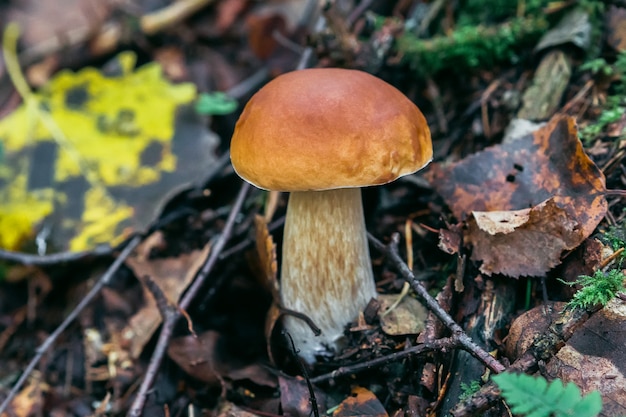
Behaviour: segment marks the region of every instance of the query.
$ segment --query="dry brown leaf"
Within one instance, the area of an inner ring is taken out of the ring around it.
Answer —
[[[150,259],[150,253],[154,247],[162,245],[163,235],[157,231],[144,241],[136,251],[134,256],[126,260],[127,265],[141,281],[141,277],[148,276],[157,285],[168,300],[170,304],[175,305],[184,291],[194,278],[210,251],[210,245],[206,245],[202,250],[194,251],[188,254],[183,254],[175,258]],[[143,285],[144,299],[146,303],[131,319],[121,334],[130,347],[130,353],[133,358],[138,358],[144,347],[160,324],[162,319],[152,293]]]
[[[31,377],[29,384],[19,392],[12,401],[9,407],[9,414],[2,414],[2,417],[12,416],[19,417],[27,417],[39,415],[43,414],[44,402],[43,395],[49,390],[49,386],[41,381],[41,375],[39,371],[35,371]]]
[[[347,417],[351,416],[374,417],[384,417],[388,416],[382,404],[372,392],[362,387],[355,387],[352,391],[351,396],[342,401],[342,402],[333,413],[333,417]]]
[[[491,147],[481,152],[474,154],[447,168],[434,163],[431,173],[432,184],[445,200],[457,218],[464,219],[473,211],[517,210],[533,207],[551,198],[580,224],[584,234],[588,236],[606,213],[605,182],[603,174],[585,153],[578,137],[574,119],[566,116],[556,116],[549,123],[532,134],[524,136],[505,144]]]
[[[607,43],[618,52],[626,51],[626,9],[612,5],[608,9],[606,15]]]
[[[559,378],[566,382],[574,382],[585,394],[595,389],[601,393],[603,402],[603,409],[600,415],[608,417],[622,416],[626,414],[626,348],[626,305],[621,299],[615,299],[594,315],[570,338],[568,342],[546,366],[546,372],[550,377]]]
[[[530,276],[539,276],[560,263],[560,257],[563,251],[575,248],[584,239],[577,223],[571,219],[567,212],[556,205],[553,200],[551,199],[530,209],[510,211],[474,212],[467,222],[468,227],[463,240],[474,248],[470,259],[481,262],[480,271],[485,274],[503,274],[511,277]]]
[[[252,364],[244,363],[230,355],[222,342],[221,334],[212,330],[200,333],[197,337],[190,335],[172,339],[168,348],[168,354],[189,376],[211,385],[216,385],[225,378],[232,381],[249,380],[260,386],[276,387],[276,378],[258,363]]]
[[[277,279],[277,265],[276,246],[273,241],[273,239],[268,230],[266,221],[263,216],[255,215],[255,226],[256,248],[261,270],[261,285],[271,293],[274,301],[279,303],[279,285]]]
[[[379,317],[382,329],[386,334],[394,336],[405,335],[412,335],[421,333],[425,326],[425,321],[428,315],[428,310],[417,300],[410,296],[405,296],[399,304],[389,311],[388,310],[397,300],[398,294],[382,294],[377,297],[380,304]]]
[[[301,377],[291,378],[292,377],[279,376],[280,397],[281,405],[284,415],[295,417],[309,417],[313,415],[312,410],[310,393],[307,384]],[[326,398],[324,393],[313,385],[315,396],[315,401],[320,415],[324,415],[326,411]]]
[[[474,249],[473,260],[486,260],[482,270],[487,273],[503,273],[511,276],[530,275],[541,275],[559,263],[560,250],[575,248],[590,235],[606,213],[605,180],[602,173],[585,153],[578,137],[574,119],[566,116],[556,116],[545,126],[533,133],[472,155],[448,168],[436,163],[431,172],[432,184],[445,200],[457,218],[465,220],[474,212],[512,211],[507,214],[502,213],[489,215],[481,214],[483,228],[477,227],[475,214],[470,221],[476,231],[469,233],[465,242],[483,246]],[[549,213],[558,224],[548,225],[549,221],[533,217],[533,213]],[[489,221],[492,228],[499,224],[494,238],[488,239]],[[520,223],[527,214],[530,222],[521,227],[510,226]],[[539,250],[542,244],[549,252],[549,257],[544,257],[544,252]],[[530,236],[542,238],[540,242],[531,240]],[[532,209],[527,213],[515,211]],[[518,230],[524,233],[517,238]],[[513,262],[507,269],[506,262]],[[516,231],[507,234],[507,229]],[[473,232],[483,235],[472,236]]]
[[[549,302],[548,305],[544,305],[538,306],[522,314],[515,319],[511,325],[509,332],[505,340],[505,355],[512,363],[525,352],[533,343],[537,336],[547,331],[550,326],[560,317],[562,311],[565,306],[565,302]]]
[[[14,7],[9,8],[6,21],[16,21],[24,31],[21,40],[26,48],[41,47],[45,44],[56,44],[61,45],[74,44],[78,41],[83,41],[87,39],[99,29],[114,8],[112,0],[61,0],[53,1],[23,0]]]

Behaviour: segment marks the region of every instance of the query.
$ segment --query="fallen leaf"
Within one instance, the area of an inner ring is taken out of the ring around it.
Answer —
[[[333,417],[349,417],[353,416],[372,417],[384,417],[388,416],[382,404],[372,392],[362,387],[356,387],[352,389],[351,396],[342,401],[333,413]]]
[[[614,5],[610,5],[606,13],[607,43],[614,49],[619,52],[622,52],[626,50],[626,9]]]
[[[561,379],[565,382],[573,382],[580,387],[584,394],[597,389],[601,393],[603,401],[603,409],[600,416],[612,417],[623,416],[626,412],[626,348],[626,305],[621,299],[614,299],[604,308],[591,316],[580,329],[571,337],[567,343],[546,366],[545,371],[548,376]]]
[[[44,394],[49,391],[49,386],[45,383],[41,381],[41,374],[36,370],[31,377],[29,384],[19,392],[12,401],[9,408],[11,414],[2,414],[2,417],[8,416],[9,415],[17,417],[28,417],[42,414],[44,407]]]
[[[565,302],[549,302],[548,305],[544,305],[538,306],[522,314],[515,319],[511,325],[509,332],[505,340],[505,356],[512,362],[522,355],[533,343],[536,337],[546,331],[560,316],[560,314],[565,306]]]
[[[469,156],[459,162],[448,167],[435,163],[431,172],[431,182],[458,219],[465,220],[472,215],[473,228],[480,236],[467,236],[464,243],[483,244],[472,257],[476,260],[487,259],[489,264],[482,267],[485,273],[503,272],[512,276],[527,275],[541,275],[559,262],[555,254],[561,245],[561,250],[574,248],[593,232],[606,213],[605,182],[603,174],[585,153],[578,137],[574,119],[566,116],[556,116],[546,125],[533,133]],[[551,259],[519,253],[524,245],[538,246],[536,242],[529,241],[529,232],[540,235],[550,252]],[[550,226],[536,217],[545,210],[559,222],[550,233]],[[478,214],[482,228],[477,225],[475,212],[494,212],[511,211],[513,213]],[[497,224],[498,233],[489,241],[487,237],[489,228]],[[527,215],[530,222],[524,227],[512,227]],[[507,273],[503,261],[516,261],[527,265],[511,265]],[[518,243],[514,242],[518,230],[525,232]],[[549,235],[560,230],[566,235]],[[545,228],[544,233],[536,227]],[[514,233],[504,233],[514,229]]]
[[[38,93],[32,93],[25,104],[0,121],[3,155],[0,159],[0,199],[4,202],[0,208],[0,249],[18,250],[41,230],[51,229],[48,247],[57,250],[88,250],[99,244],[117,245],[134,230],[144,230],[162,205],[168,191],[200,179],[205,175],[206,168],[215,158],[213,151],[218,142],[217,136],[209,132],[188,105],[196,96],[195,86],[189,83],[174,85],[164,78],[159,64],[151,63],[135,69],[136,56],[132,53],[122,53],[111,64],[116,70],[109,74],[93,68],[85,68],[77,72],[60,71]]]
[[[201,250],[194,251],[188,254],[184,254],[171,258],[150,259],[150,254],[153,247],[161,245],[163,237],[161,232],[156,232],[143,242],[135,252],[136,255],[127,259],[126,264],[134,273],[138,277],[149,276],[153,282],[159,287],[171,305],[177,304],[180,296],[191,282],[204,262],[210,250],[209,243]],[[133,358],[138,358],[146,344],[161,323],[162,318],[153,295],[145,286],[142,281],[145,304],[136,314],[131,317],[127,326],[121,333],[124,339],[130,346],[129,350]]]
[[[258,363],[246,363],[231,355],[223,342],[223,336],[216,331],[210,330],[200,334],[196,337],[192,335],[185,336],[172,339],[168,348],[168,356],[174,361],[190,376],[210,385],[216,385],[225,378],[234,381],[249,380],[258,385],[273,388],[277,386],[276,379],[265,367]]]
[[[270,233],[267,227],[267,223],[262,215],[256,215],[254,220],[255,228],[255,234],[256,250],[259,261],[261,273],[259,278],[261,285],[271,293],[274,301],[278,303],[280,299],[279,294],[279,286],[277,278],[277,263],[276,246]]]
[[[78,40],[87,40],[104,22],[115,8],[114,1],[110,0],[59,0],[52,2],[32,0],[22,0],[19,4],[8,9],[5,22],[13,21],[18,23],[25,31],[22,40],[27,48],[37,47],[41,48],[45,47],[49,50],[51,44],[66,45],[74,43]]]
[[[583,239],[577,223],[571,219],[567,212],[556,205],[553,200],[551,199],[530,209],[510,211],[472,212],[472,217],[467,221],[468,229],[465,233],[464,241],[473,247],[471,259],[475,261],[482,261],[480,271],[485,274],[503,274],[511,277],[528,276],[540,276],[561,262],[560,257],[563,251],[577,247]]]
[[[284,414],[293,417],[309,417],[313,415],[312,410],[312,401],[309,389],[306,383],[301,377],[291,378],[292,377],[279,376],[280,398],[282,409]],[[326,411],[326,398],[324,393],[313,385],[315,396],[315,401],[320,415],[324,415]]]
[[[386,334],[394,336],[405,335],[413,335],[421,333],[425,326],[425,321],[428,315],[427,309],[417,300],[410,296],[405,296],[399,304],[389,311],[387,310],[397,301],[398,295],[394,294],[383,294],[378,296],[378,300],[380,303],[379,317],[382,329]]]

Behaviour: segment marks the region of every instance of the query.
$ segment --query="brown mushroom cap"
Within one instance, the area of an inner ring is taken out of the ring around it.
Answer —
[[[428,125],[420,110],[396,88],[364,71],[325,68],[295,71],[277,77],[256,93],[246,105],[237,123],[231,143],[231,158],[233,166],[241,177],[260,188],[283,191],[301,191],[356,187],[384,184],[420,169],[432,159],[432,147]]]

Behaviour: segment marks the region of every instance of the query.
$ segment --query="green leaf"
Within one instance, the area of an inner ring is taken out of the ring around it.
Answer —
[[[502,373],[492,378],[502,392],[502,396],[509,405],[513,413],[531,417],[596,417],[602,409],[601,395],[595,390],[582,398],[580,389],[571,382],[564,386],[562,381],[558,379],[548,383],[545,378],[528,376],[524,374]]]
[[[201,93],[196,102],[195,109],[197,113],[204,115],[225,115],[234,112],[238,106],[238,102],[234,99],[222,92],[215,92],[211,93]]]

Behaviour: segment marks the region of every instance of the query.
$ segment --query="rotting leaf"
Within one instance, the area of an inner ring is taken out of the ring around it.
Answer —
[[[295,378],[284,376],[279,376],[280,398],[281,405],[284,415],[296,417],[309,417],[313,415],[312,410],[312,399],[306,382],[300,377]],[[315,397],[315,403],[318,409],[320,415],[324,415],[326,411],[326,398],[324,393],[320,390],[313,386]]]
[[[279,302],[279,285],[277,279],[277,265],[276,246],[269,232],[265,219],[261,215],[256,215],[254,221],[255,225],[256,249],[260,265],[261,273],[261,284],[272,294],[274,302]]]
[[[264,367],[259,363],[245,363],[228,354],[227,344],[221,343],[223,335],[215,331],[211,330],[199,334],[196,338],[191,335],[174,338],[170,343],[168,349],[168,356],[173,360],[190,376],[210,385],[217,385],[225,378],[232,381],[249,380],[260,386],[275,388],[277,384],[275,377]]]
[[[424,329],[428,312],[424,306],[416,299],[410,296],[405,296],[400,303],[391,310],[387,310],[397,301],[398,294],[380,294],[377,300],[381,302],[379,317],[382,329],[386,334],[394,336],[405,335],[413,335],[421,333]]]
[[[482,261],[480,271],[488,275],[495,273],[503,274],[511,277],[528,276],[539,276],[560,263],[560,256],[563,251],[575,248],[584,240],[576,222],[571,219],[565,210],[559,207],[550,199],[530,209],[511,211],[473,212],[467,223],[468,227],[464,240],[473,246],[471,260]]]
[[[615,299],[594,315],[570,338],[565,346],[547,364],[545,370],[547,376],[573,382],[580,387],[583,392],[598,390],[602,396],[603,404],[601,416],[610,417],[626,415],[626,352],[624,348],[626,341],[625,323],[626,319],[626,304],[621,300]]]
[[[194,251],[188,254],[184,254],[174,258],[150,259],[150,253],[153,248],[162,244],[163,237],[161,232],[155,232],[136,250],[136,256],[127,259],[126,263],[137,277],[149,276],[155,285],[159,287],[170,304],[175,305],[202,265],[210,250],[209,243],[201,250]],[[153,295],[145,286],[142,280],[145,304],[130,320],[128,324],[121,334],[129,345],[130,354],[134,358],[138,358],[146,344],[161,323],[162,318]]]
[[[590,235],[606,213],[605,180],[602,173],[585,153],[578,137],[574,119],[566,116],[556,116],[546,125],[533,133],[504,144],[495,146],[470,156],[446,169],[437,163],[433,167],[431,182],[445,200],[457,218],[465,220],[474,212],[533,210],[526,213],[495,214],[490,216],[508,216],[511,223],[516,217],[528,215],[534,225],[534,229],[528,226],[518,227],[505,238],[488,239],[468,234],[463,241],[474,244],[474,260],[488,259],[490,265],[482,266],[485,273],[504,273],[511,276],[528,275],[541,275],[559,262],[552,253],[552,259],[544,259],[544,252],[537,253],[538,244],[527,240],[529,231],[540,234],[543,242],[555,254],[561,244],[562,250],[574,248]],[[530,214],[538,214],[546,210],[559,224],[552,226],[535,218]],[[517,230],[522,231],[525,237],[517,238]],[[557,229],[567,235],[552,235]],[[484,222],[488,221],[488,215],[480,214]],[[525,264],[513,265],[516,260]],[[539,227],[543,227],[545,231],[541,233]]]
[[[332,413],[333,417],[347,417],[352,416],[375,417],[384,417],[388,416],[382,404],[372,392],[362,387],[355,387],[352,391],[351,396],[343,400],[336,410]]]
[[[77,72],[60,71],[38,92],[29,94],[22,106],[0,121],[0,134],[4,156],[0,161],[0,198],[4,203],[0,208],[0,248],[18,250],[35,234],[47,227],[51,228],[49,247],[55,250],[88,250],[99,244],[119,245],[133,230],[143,230],[152,220],[170,190],[200,179],[205,175],[206,168],[215,158],[213,150],[219,139],[205,128],[202,121],[188,106],[196,96],[195,86],[189,83],[174,85],[164,78],[160,66],[154,62],[135,69],[136,55],[127,52],[119,55],[114,62],[117,72],[113,75],[93,68],[85,68]]]
[[[611,5],[606,14],[607,42],[612,48],[619,52],[626,51],[626,9],[624,8]]]
[[[271,363],[275,363],[271,343],[274,330],[281,316],[280,305],[279,285],[277,279],[277,273],[276,246],[270,233],[267,227],[267,223],[263,216],[255,215],[255,232],[256,252],[260,270],[259,279],[262,286],[271,293],[273,302],[266,316],[265,327],[264,331],[266,342],[266,347]]]

